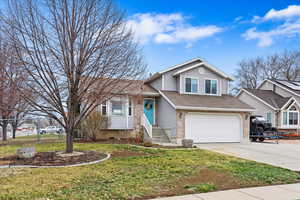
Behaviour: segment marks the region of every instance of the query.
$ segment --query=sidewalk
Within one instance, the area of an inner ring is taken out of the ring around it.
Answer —
[[[206,193],[196,194],[181,196],[162,198],[154,199],[157,200],[300,200],[300,183],[296,184],[280,185],[275,186],[257,187],[252,188],[238,189],[223,191]]]

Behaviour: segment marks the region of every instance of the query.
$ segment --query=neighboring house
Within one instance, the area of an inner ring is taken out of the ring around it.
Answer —
[[[201,59],[197,58],[182,64],[177,65],[157,73],[146,80],[142,86],[137,86],[136,89],[127,89],[122,95],[113,98],[101,107],[102,114],[110,117],[109,130],[117,130],[119,134],[117,137],[134,137],[140,130],[144,130],[147,136],[155,142],[166,142],[181,143],[182,138],[193,139],[196,143],[221,142],[237,142],[248,141],[249,129],[249,115],[254,109],[233,96],[229,95],[229,82],[233,80],[232,78]]]
[[[297,131],[300,127],[299,119],[300,101],[300,82],[293,81],[275,80],[271,80],[267,79],[260,84],[257,89],[241,89],[236,96],[242,101],[253,107],[257,110],[252,114],[264,116],[268,122],[272,123],[272,125],[276,127],[280,130]]]

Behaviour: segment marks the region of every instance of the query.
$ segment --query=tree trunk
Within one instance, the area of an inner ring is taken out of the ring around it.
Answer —
[[[66,153],[72,153],[73,151],[73,131],[67,130],[66,131]]]
[[[16,126],[12,126],[12,138],[15,139],[16,135],[16,131],[17,127]]]
[[[3,141],[7,141],[7,128],[8,122],[4,121],[3,120],[2,131],[2,135]]]

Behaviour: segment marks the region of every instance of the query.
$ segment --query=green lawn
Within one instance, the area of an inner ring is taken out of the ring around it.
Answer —
[[[36,135],[29,135],[27,136],[17,136],[14,140],[13,138],[9,138],[8,141],[1,141],[0,139],[0,145],[3,144],[16,144],[31,143],[38,142],[38,136]],[[42,141],[46,141],[55,142],[64,141],[65,136],[64,135],[52,134],[42,134],[44,135],[39,135],[39,140]]]
[[[207,151],[197,149],[191,150],[178,150],[152,149],[127,145],[88,143],[75,143],[75,149],[80,150],[93,150],[115,154],[117,152],[127,151],[143,153],[144,155],[140,156],[124,157],[114,157],[104,162],[88,166],[65,168],[31,169],[0,169],[0,199],[34,199],[38,200],[45,199],[67,199],[65,200],[74,199],[140,199],[154,197],[158,195],[164,196],[193,193],[252,186],[299,182],[300,178],[300,173],[280,168],[223,155]],[[36,145],[38,151],[51,151],[64,149],[64,143],[46,143]],[[0,147],[0,157],[14,153],[20,145],[6,145]]]

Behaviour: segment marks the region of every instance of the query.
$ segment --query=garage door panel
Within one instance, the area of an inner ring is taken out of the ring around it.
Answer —
[[[240,142],[241,128],[241,120],[238,115],[206,114],[192,113],[186,114],[185,127],[186,139],[192,139],[196,142],[200,143],[219,142]]]

